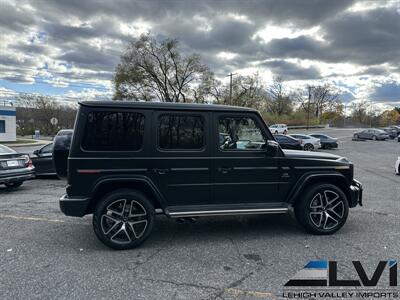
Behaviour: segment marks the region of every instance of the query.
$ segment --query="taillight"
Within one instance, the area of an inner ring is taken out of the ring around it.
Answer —
[[[24,155],[24,162],[26,166],[31,167],[33,166],[32,161],[29,156],[30,155]]]

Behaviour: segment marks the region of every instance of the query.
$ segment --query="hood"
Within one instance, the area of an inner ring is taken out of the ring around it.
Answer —
[[[286,157],[295,158],[302,158],[321,159],[336,160],[342,157],[340,157],[340,156],[328,153],[320,152],[315,152],[296,150],[290,150],[282,149]]]

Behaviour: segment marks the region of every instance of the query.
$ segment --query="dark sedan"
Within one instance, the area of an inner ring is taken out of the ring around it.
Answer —
[[[385,127],[387,128],[382,128],[382,130],[383,130],[388,134],[391,139],[395,139],[398,135],[397,130],[395,128],[389,127]]]
[[[304,150],[300,140],[293,138],[293,137],[281,134],[276,134],[274,136],[276,140],[283,149]]]
[[[43,147],[33,152],[34,155],[31,157],[33,165],[35,166],[35,171],[36,175],[56,175],[56,172],[53,163],[53,143],[49,143]]]
[[[29,179],[34,178],[34,167],[31,160],[28,155],[21,154],[10,148],[0,144],[0,184],[4,184],[8,188],[16,188],[22,185],[24,181]]]
[[[361,139],[380,140],[384,140],[389,139],[389,135],[384,131],[379,129],[371,128],[369,129],[365,129],[354,133],[353,136],[356,139]]]
[[[318,133],[313,133],[315,134],[310,134],[310,136],[320,139],[321,147],[323,149],[329,149],[338,148],[338,139],[327,135]]]

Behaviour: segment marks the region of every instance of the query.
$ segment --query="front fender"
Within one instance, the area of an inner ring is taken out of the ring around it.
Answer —
[[[317,182],[326,183],[331,183],[336,185],[343,190],[343,191],[350,200],[351,195],[350,194],[350,184],[347,179],[343,174],[336,172],[309,172],[304,174],[303,174],[292,188],[289,193],[288,200],[287,202],[293,205],[297,200],[302,191],[304,191],[309,185],[319,183]]]

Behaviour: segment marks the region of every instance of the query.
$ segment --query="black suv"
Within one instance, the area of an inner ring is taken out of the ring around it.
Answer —
[[[251,109],[214,105],[208,105],[110,101],[106,102],[80,102],[80,104],[68,158],[68,171],[64,159],[69,148],[57,147],[59,143],[55,140],[54,156],[57,171],[61,176],[68,174],[67,194],[60,199],[61,210],[67,215],[81,217],[87,214],[93,214],[93,225],[96,236],[107,246],[117,249],[128,249],[139,245],[149,236],[153,228],[156,213],[161,213],[171,218],[193,218],[203,216],[213,216],[255,214],[285,214],[293,209],[298,221],[309,231],[315,234],[331,234],[341,228],[347,219],[349,208],[362,204],[362,185],[353,178],[353,165],[345,158],[325,153],[313,153],[281,149],[258,112]]]

